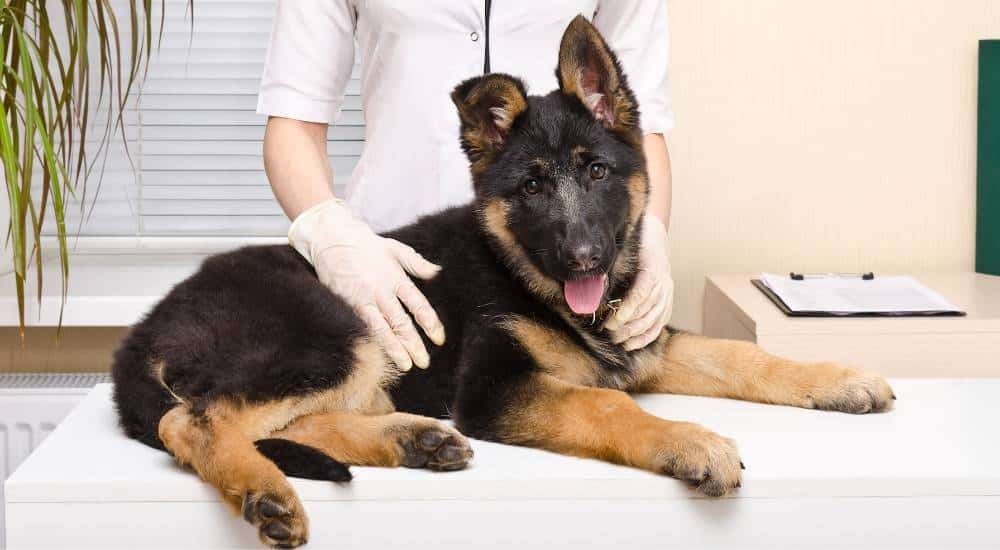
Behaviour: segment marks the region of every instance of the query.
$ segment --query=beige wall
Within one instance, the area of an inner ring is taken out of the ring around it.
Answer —
[[[977,40],[1000,37],[1000,0],[671,0],[672,78],[678,125],[669,137],[675,176],[671,251],[678,294],[674,324],[700,330],[704,276],[709,273],[809,270],[859,271],[968,270],[973,266],[974,244]]]
[[[23,345],[17,327],[0,327],[0,373],[11,372],[106,372],[110,367],[112,354],[127,331],[125,328],[103,327],[65,327],[60,334],[55,328],[28,328]]]

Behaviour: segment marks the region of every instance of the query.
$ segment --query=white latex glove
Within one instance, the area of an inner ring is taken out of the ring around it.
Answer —
[[[424,279],[432,279],[441,268],[428,261],[410,247],[398,241],[377,235],[339,200],[333,199],[313,207],[299,215],[291,225],[288,236],[292,246],[313,265],[321,282],[351,305],[367,325],[372,336],[398,368],[408,371],[414,363],[421,368],[429,367],[429,355],[411,319],[410,313],[432,342],[441,346],[445,340],[444,328],[435,311],[407,274]]]
[[[663,223],[656,217],[648,214],[644,217],[639,259],[639,271],[631,288],[616,312],[609,317],[604,326],[609,331],[613,342],[623,343],[625,350],[633,350],[642,348],[656,340],[668,322],[672,313],[674,288],[668,254],[667,233]]]

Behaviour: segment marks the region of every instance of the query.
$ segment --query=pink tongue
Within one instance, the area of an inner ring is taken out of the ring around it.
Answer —
[[[566,302],[574,313],[582,315],[587,314],[592,314],[598,309],[605,290],[606,274],[579,279],[564,281],[564,294]]]

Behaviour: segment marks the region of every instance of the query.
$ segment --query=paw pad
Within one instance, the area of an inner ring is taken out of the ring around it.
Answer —
[[[402,465],[411,468],[424,468],[440,471],[451,471],[465,468],[473,455],[472,449],[464,438],[439,427],[432,427],[419,432],[414,436],[410,434],[400,442],[404,452]]]
[[[307,539],[305,524],[304,520],[279,501],[277,497],[268,495],[258,496],[253,493],[248,493],[243,497],[242,510],[242,515],[250,523],[258,527],[258,535],[263,543],[276,548],[294,548],[306,543]]]

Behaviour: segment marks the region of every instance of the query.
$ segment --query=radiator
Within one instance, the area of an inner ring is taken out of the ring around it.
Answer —
[[[108,375],[95,373],[40,374],[33,373],[0,374],[0,479],[6,480],[18,466],[42,441],[95,384],[108,381]],[[0,549],[5,548],[5,516],[3,508],[3,487],[0,483]]]

